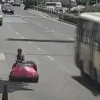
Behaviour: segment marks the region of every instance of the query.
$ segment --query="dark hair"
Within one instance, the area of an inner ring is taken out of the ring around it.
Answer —
[[[22,48],[21,50],[19,47],[18,52],[22,52]]]

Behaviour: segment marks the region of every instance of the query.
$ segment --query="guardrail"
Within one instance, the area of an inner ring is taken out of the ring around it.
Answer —
[[[79,16],[74,14],[68,13],[60,13],[54,10],[55,11],[48,9],[36,6],[35,6],[31,8],[37,10],[50,14],[48,13],[50,13],[58,16],[59,18],[59,19],[69,22],[76,24],[77,24],[77,23],[79,20]]]

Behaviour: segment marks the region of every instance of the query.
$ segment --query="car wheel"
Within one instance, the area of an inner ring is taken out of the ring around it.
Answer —
[[[0,26],[2,26],[2,23],[0,23]]]
[[[80,75],[84,78],[85,78],[85,74],[83,68],[83,63],[81,59],[80,64],[80,68],[81,72]]]
[[[33,82],[38,83],[39,77],[39,75],[35,80],[35,81]]]
[[[13,79],[9,77],[9,81],[13,81]]]
[[[11,13],[14,14],[14,12]]]
[[[37,83],[38,83],[38,78],[34,81]]]

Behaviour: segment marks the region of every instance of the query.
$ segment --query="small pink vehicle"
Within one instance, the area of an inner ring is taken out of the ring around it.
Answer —
[[[12,67],[12,71],[10,72],[9,79],[11,81],[20,80],[23,81],[21,80],[29,81],[27,80],[32,81],[33,81],[37,83],[38,83],[39,75],[37,71],[37,67],[35,63],[32,61],[20,62],[22,61],[16,61],[16,63],[14,63]]]

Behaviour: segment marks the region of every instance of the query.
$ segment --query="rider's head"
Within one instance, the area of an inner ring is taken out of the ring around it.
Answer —
[[[22,53],[22,49],[19,48],[18,50],[18,54],[21,54]]]

